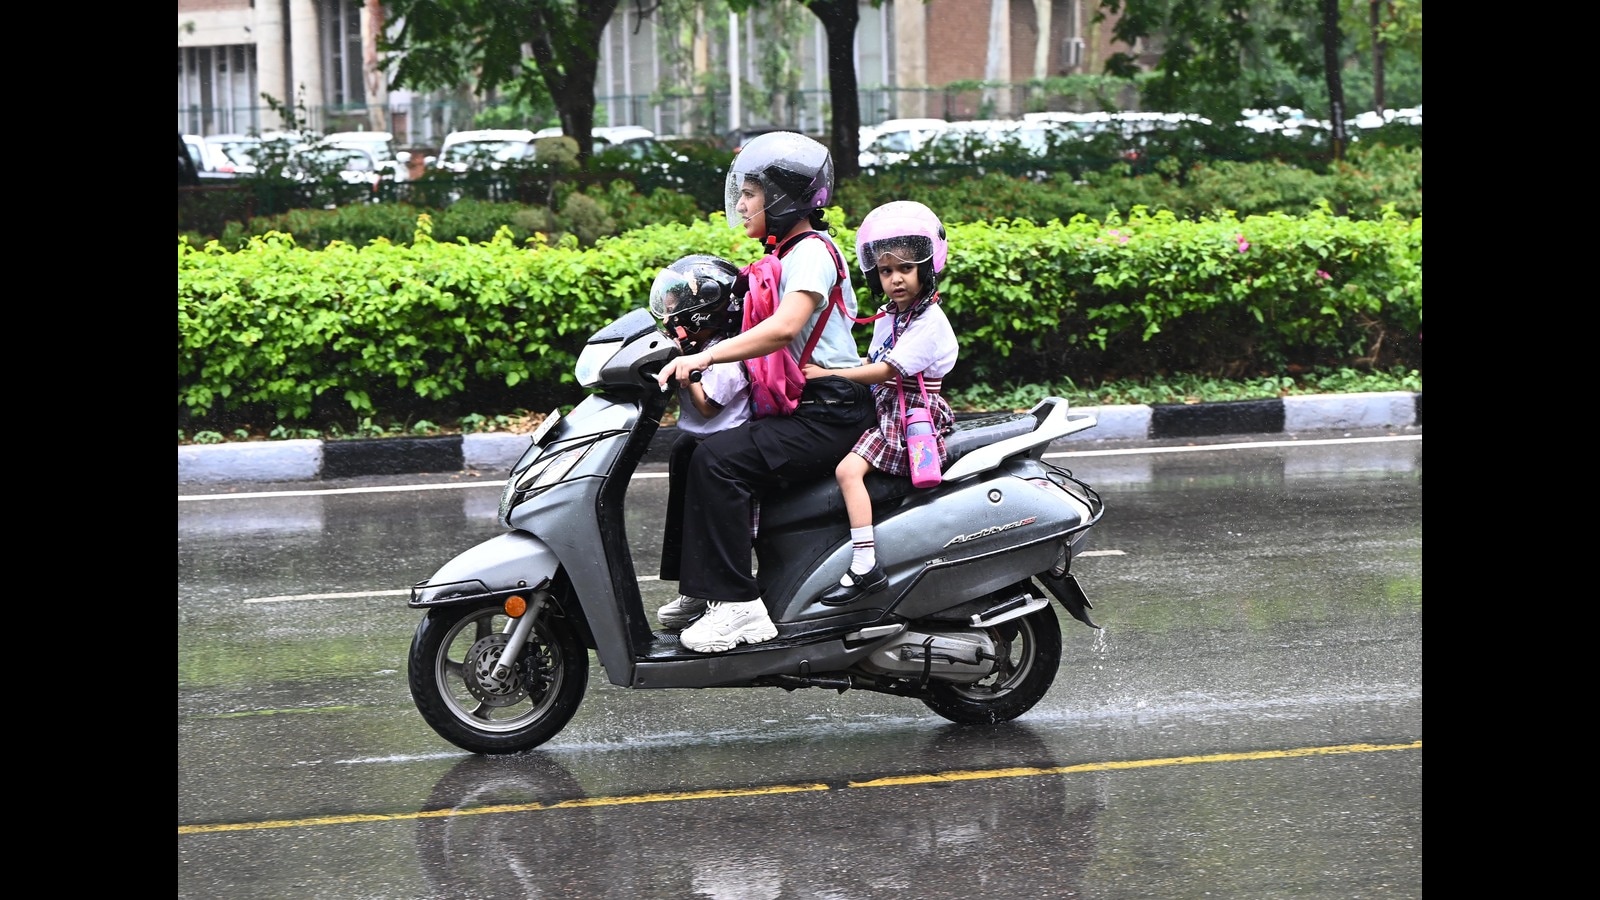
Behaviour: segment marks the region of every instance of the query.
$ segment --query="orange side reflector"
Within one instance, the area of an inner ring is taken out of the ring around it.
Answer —
[[[525,613],[527,606],[525,599],[520,596],[514,595],[506,599],[503,607],[506,614],[512,618],[519,618]]]

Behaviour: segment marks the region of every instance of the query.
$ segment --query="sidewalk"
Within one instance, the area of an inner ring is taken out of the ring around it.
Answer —
[[[474,471],[504,476],[531,440],[527,434],[492,433],[431,437],[333,441],[297,440],[178,446],[178,485],[302,482],[366,476]],[[1123,405],[1074,408],[1097,416],[1097,426],[1068,437],[1069,446],[1238,435],[1315,435],[1360,430],[1422,426],[1422,393],[1375,393],[1294,396],[1278,399],[1190,405]],[[645,462],[664,462],[676,430],[668,427],[657,437]]]

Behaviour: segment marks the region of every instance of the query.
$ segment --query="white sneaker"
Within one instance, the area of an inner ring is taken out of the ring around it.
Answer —
[[[680,595],[676,599],[660,607],[657,612],[658,622],[664,630],[673,631],[680,630],[704,614],[707,607],[707,600]]]
[[[760,599],[746,602],[710,602],[705,614],[682,632],[679,642],[690,651],[705,653],[724,652],[742,643],[760,643],[771,639],[777,635],[777,628],[771,620],[764,603]]]

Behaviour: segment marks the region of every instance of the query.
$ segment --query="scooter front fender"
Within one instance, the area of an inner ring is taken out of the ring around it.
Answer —
[[[527,532],[510,531],[484,541],[459,554],[436,571],[432,577],[413,586],[408,606],[412,608],[429,608],[453,604],[470,603],[502,597],[513,591],[541,589],[549,585],[560,565],[556,555],[544,541]]]

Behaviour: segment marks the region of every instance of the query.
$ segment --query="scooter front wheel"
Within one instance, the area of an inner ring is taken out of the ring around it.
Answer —
[[[439,735],[458,747],[480,754],[522,753],[547,741],[564,728],[578,708],[587,688],[588,656],[573,628],[547,610],[538,617],[510,673],[498,678],[494,671],[514,624],[498,603],[474,607],[444,607],[431,610],[418,625],[410,648],[408,680],[414,702],[423,718]]]
[[[1044,606],[1034,613],[989,629],[1001,653],[994,672],[990,676],[972,684],[933,683],[929,688],[930,694],[922,700],[930,709],[951,721],[964,724],[992,724],[1015,719],[1033,707],[1048,691],[1059,668],[1062,650],[1062,638],[1059,621],[1052,606]]]

